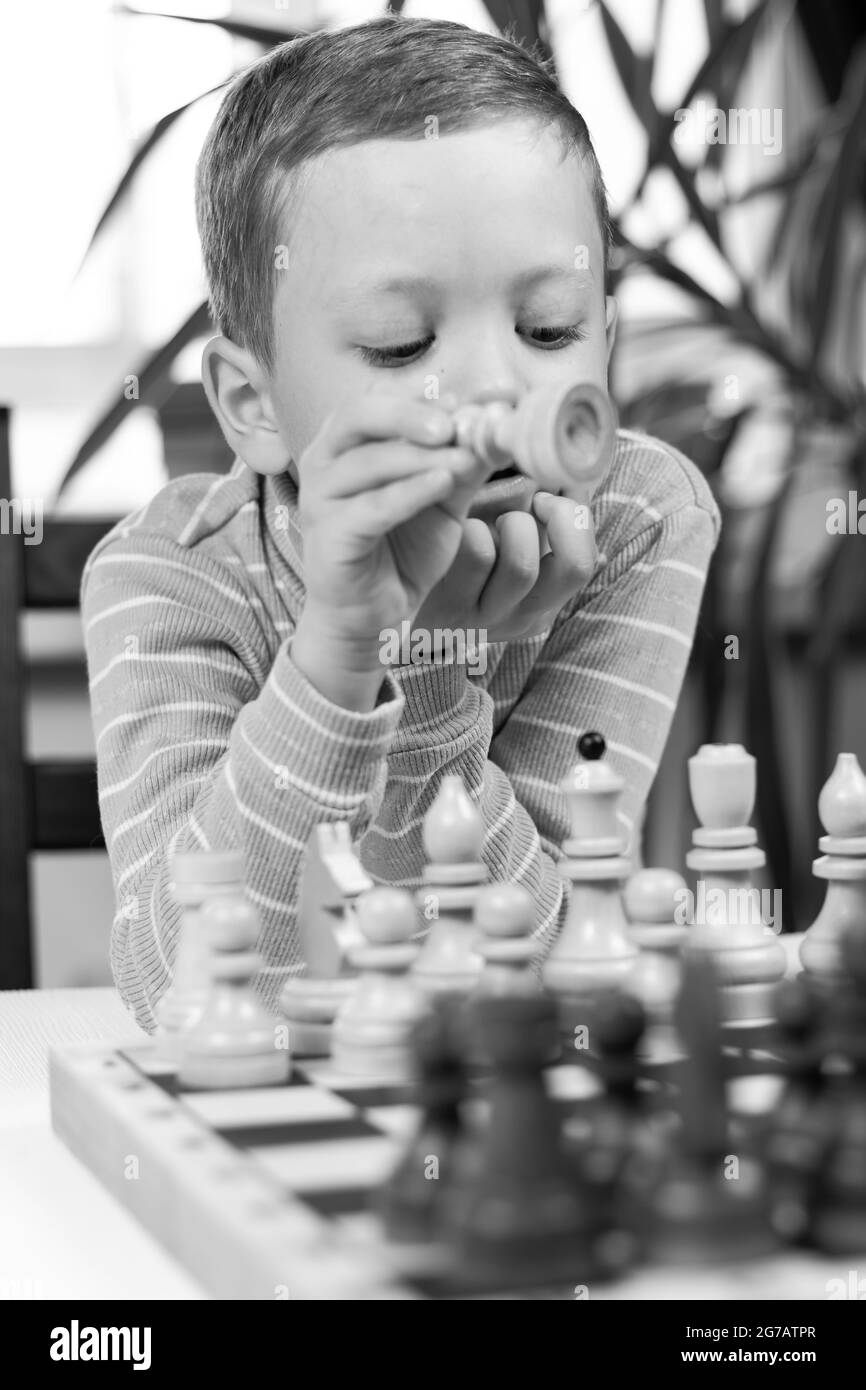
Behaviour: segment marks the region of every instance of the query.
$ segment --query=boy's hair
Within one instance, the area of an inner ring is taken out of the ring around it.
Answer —
[[[274,352],[273,301],[278,275],[276,249],[288,239],[286,220],[291,195],[303,180],[302,162],[331,149],[384,138],[423,138],[433,115],[442,134],[479,127],[494,113],[505,119],[526,116],[557,127],[564,140],[564,152],[576,151],[583,157],[600,226],[606,267],[611,235],[606,189],[585,122],[560,89],[550,66],[509,38],[488,35],[453,22],[388,16],[331,32],[318,32],[280,45],[241,74],[227,92],[204,144],[196,169],[196,211],[214,318],[223,334],[249,350],[264,367],[272,368]]]

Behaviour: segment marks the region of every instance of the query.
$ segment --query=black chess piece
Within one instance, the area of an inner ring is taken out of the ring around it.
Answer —
[[[782,1238],[795,1243],[811,1239],[814,1196],[818,1177],[826,1157],[832,1113],[828,1105],[826,1080],[823,1071],[826,1013],[822,1000],[806,974],[784,981],[776,988],[775,1003],[777,1049],[783,1060],[787,1080],[771,1116],[765,1151],[772,1224]]]
[[[840,943],[844,981],[833,1003],[828,1041],[830,1056],[844,1067],[828,1079],[828,1105],[831,1111],[829,1143],[815,1185],[810,1228],[811,1239],[818,1248],[832,1255],[861,1255],[866,1248],[866,936],[859,921],[849,926]]]
[[[646,1252],[648,1260],[662,1264],[693,1265],[757,1257],[773,1249],[778,1242],[770,1224],[768,1198],[762,1169],[756,1157],[740,1140],[732,1140],[729,1125],[717,974],[712,962],[702,953],[689,953],[684,957],[682,985],[674,1016],[684,1054],[677,1070],[677,1107],[679,1123],[658,1183],[649,1201]]]
[[[580,1115],[565,1122],[565,1132],[581,1187],[596,1203],[604,1233],[599,1254],[612,1271],[620,1271],[637,1260],[646,1237],[645,1222],[646,1205],[654,1175],[660,1167],[661,1154],[647,1108],[645,1092],[641,1089],[638,1050],[646,1031],[646,1012],[638,999],[622,992],[610,991],[599,997],[592,1011],[589,1028],[593,1070],[605,1089],[594,1101],[581,1103]]]
[[[376,1195],[375,1204],[383,1220],[386,1237],[393,1242],[431,1245],[441,1238],[446,1197],[455,1179],[456,1154],[464,1135],[461,1105],[467,1090],[466,1053],[461,1020],[462,1001],[444,996],[437,1000],[434,1009],[414,1026],[410,1039],[417,1085],[416,1100],[422,1111],[418,1125],[385,1186]]]
[[[469,1288],[571,1285],[606,1274],[600,1250],[600,1214],[577,1184],[562,1141],[560,1114],[545,1087],[544,1072],[557,1036],[555,1003],[547,996],[479,997],[472,1003],[472,1015],[479,1037],[479,1049],[491,1066],[485,1089],[490,1114],[478,1138],[474,1162],[463,1174],[449,1214],[456,1265]]]

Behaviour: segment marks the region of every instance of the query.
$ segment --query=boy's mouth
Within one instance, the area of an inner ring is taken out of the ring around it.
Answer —
[[[469,516],[491,521],[503,511],[530,511],[532,498],[538,489],[537,484],[523,474],[513,464],[495,471],[476,494],[469,511]]]

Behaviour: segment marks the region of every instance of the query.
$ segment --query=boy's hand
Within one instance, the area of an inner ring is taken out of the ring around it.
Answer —
[[[347,404],[332,414],[299,461],[299,503],[303,537],[306,602],[293,649],[306,653],[315,641],[328,647],[333,660],[356,672],[383,673],[379,658],[380,632],[413,618],[428,593],[449,570],[461,545],[464,521],[478,487],[490,471],[469,450],[450,445],[454,430],[452,416],[438,405],[373,394]]]
[[[600,564],[589,507],[578,508],[572,500],[541,491],[532,497],[531,512],[505,511],[490,522],[472,516],[463,522],[461,544],[453,565],[423,603],[413,623],[413,629],[429,631],[438,628],[485,629],[487,642],[514,640],[532,636],[547,630],[566,601],[586,586]]]

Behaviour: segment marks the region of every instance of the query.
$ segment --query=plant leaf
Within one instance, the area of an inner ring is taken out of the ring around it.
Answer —
[[[728,84],[723,81],[725,75],[731,71],[738,77],[755,36],[768,10],[769,0],[761,0],[753,11],[743,20],[738,23],[724,23],[719,36],[691,81],[678,109],[687,109],[699,92],[708,87],[716,88],[719,106],[728,106],[734,93],[723,90]],[[674,118],[676,112],[670,112],[661,117],[660,137],[666,144],[671,140],[677,123]]]
[[[513,32],[517,38],[538,49],[549,59],[552,55],[547,39],[543,0],[484,0],[485,7],[494,23],[501,32]]]
[[[599,9],[608,44],[623,90],[652,143],[659,124],[659,114],[652,99],[651,86],[654,62],[653,55],[645,56],[635,52],[624,33],[603,0],[599,0]]]
[[[80,274],[102,232],[131,186],[138,169],[180,117],[196,103],[220,90],[231,79],[227,79],[195,97],[161,118],[142,139],[100,215],[76,273]]]
[[[837,268],[840,262],[839,244],[844,231],[845,215],[855,196],[859,197],[862,186],[866,137],[866,45],[862,45],[852,60],[847,74],[846,87],[849,92],[859,94],[854,101],[850,122],[842,137],[837,157],[831,168],[824,196],[818,202],[811,249],[817,260],[817,272],[808,282],[807,299],[811,362],[816,364],[823,348],[832,305]]]
[[[58,501],[73,479],[123,422],[129,413],[140,405],[157,403],[167,383],[171,366],[181,350],[208,329],[212,320],[206,303],[197,307],[168,342],[161,346],[137,371],[139,396],[137,400],[129,401],[123,398],[115,401],[91,429],[63,476],[56,495]]]
[[[116,12],[141,19],[155,18],[168,19],[186,23],[205,25],[218,28],[233,36],[257,42],[270,47],[304,36],[307,31],[301,30],[289,30],[271,26],[244,22],[216,17],[204,17],[156,11],[140,11],[124,5],[116,6]]]

